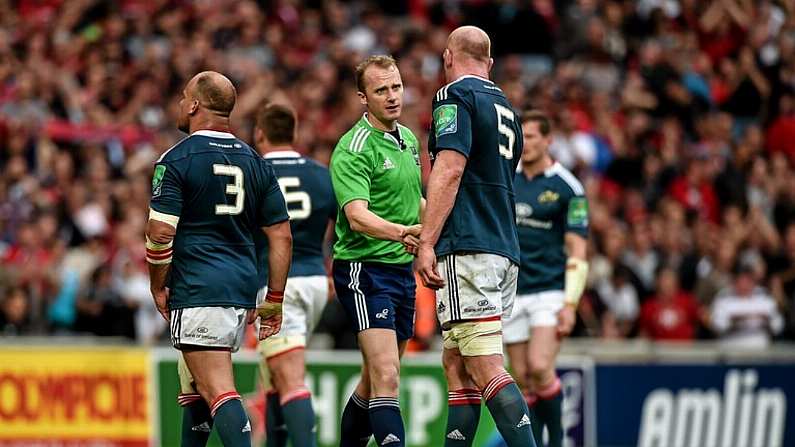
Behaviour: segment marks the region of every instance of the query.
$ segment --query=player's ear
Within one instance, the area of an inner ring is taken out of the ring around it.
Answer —
[[[198,110],[199,106],[199,101],[195,99],[191,102],[188,112],[188,114],[191,115],[195,114]]]
[[[448,67],[452,65],[452,54],[448,47],[443,52],[443,63],[445,67]]]
[[[487,71],[488,72],[490,73],[491,69],[493,66],[494,61],[493,58],[489,58],[488,62]]]
[[[366,106],[367,104],[367,98],[364,92],[358,91],[357,94],[360,100],[360,102],[361,104]]]

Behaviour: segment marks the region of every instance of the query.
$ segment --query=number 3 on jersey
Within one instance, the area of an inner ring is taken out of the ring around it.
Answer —
[[[235,205],[219,204],[215,204],[215,215],[238,215],[243,211],[245,194],[244,187],[244,175],[242,170],[237,166],[231,165],[213,164],[213,174],[233,177],[233,182],[226,185],[225,194],[235,196]]]
[[[505,124],[504,125],[503,118],[513,123],[514,121],[514,113],[507,107],[495,103],[494,105],[497,116],[497,127],[498,133],[505,136],[508,141],[508,145],[506,146],[498,142],[499,154],[509,160],[513,159],[513,152],[516,136],[512,128]]]
[[[301,191],[294,191],[288,192],[286,188],[299,188],[301,185],[299,177],[280,177],[278,182],[287,206],[290,219],[298,220],[308,218],[311,213],[311,199],[308,193]],[[291,206],[291,204],[298,204],[298,206]]]

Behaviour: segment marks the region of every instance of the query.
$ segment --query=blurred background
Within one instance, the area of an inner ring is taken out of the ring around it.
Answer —
[[[444,82],[440,56],[450,29],[463,24],[479,25],[491,35],[495,62],[492,76],[517,109],[538,108],[551,115],[554,125],[551,154],[584,182],[591,207],[590,274],[574,337],[566,343],[562,364],[576,373],[580,394],[566,394],[571,417],[569,445],[714,445],[709,442],[741,446],[795,445],[795,418],[785,407],[795,391],[784,377],[795,373],[795,132],[795,3],[791,0],[384,0],[380,1],[218,0],[0,0],[0,341],[0,361],[10,372],[0,378],[0,421],[12,429],[0,430],[0,445],[26,445],[52,431],[55,438],[102,442],[136,438],[144,445],[167,445],[177,409],[160,382],[174,368],[165,324],[151,305],[143,242],[153,160],[183,136],[174,127],[176,108],[184,83],[198,71],[212,69],[231,77],[240,93],[232,120],[236,135],[251,142],[254,111],[265,101],[288,102],[299,114],[298,151],[327,164],[336,141],[363,112],[354,88],[353,66],[369,54],[386,53],[397,58],[405,86],[402,122],[426,142],[432,96]],[[338,394],[355,371],[358,358],[328,352],[356,347],[343,313],[331,296],[310,356],[311,380],[341,364]],[[415,358],[407,360],[407,374],[431,368],[442,396],[422,397],[417,411],[444,397],[444,380],[437,375],[439,342],[432,294],[419,290]],[[74,421],[124,413],[125,402],[145,401],[113,430],[106,423],[96,434],[67,431]],[[25,383],[36,372],[71,370],[92,379],[59,388]],[[604,402],[596,397],[615,392],[611,384],[626,385],[623,374],[648,381],[625,401]],[[93,374],[117,376],[117,401],[100,387],[92,403]],[[411,445],[433,445],[433,421],[444,420],[442,407],[414,437]],[[27,402],[34,391],[62,397],[64,405],[46,409]],[[747,410],[713,400],[712,388],[727,401],[762,390]],[[29,435],[19,414],[39,418],[49,429]],[[648,399],[658,386],[669,386],[670,403]],[[684,389],[704,389],[704,401],[679,399]],[[129,383],[117,367],[132,355]],[[243,352],[240,365],[253,367],[256,357]],[[785,399],[764,400],[763,385]],[[628,420],[629,431],[610,424],[610,418]],[[74,396],[85,398],[87,407],[68,407]],[[678,375],[696,382],[665,383]],[[60,355],[66,364],[46,362]],[[411,431],[422,422],[407,419]],[[692,413],[699,423],[684,423]]]

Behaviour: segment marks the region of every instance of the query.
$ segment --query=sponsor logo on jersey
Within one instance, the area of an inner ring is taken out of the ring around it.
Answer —
[[[166,171],[166,165],[156,165],[155,168],[152,180],[152,196],[155,197],[159,196],[161,194],[163,178]]]
[[[588,223],[588,207],[586,199],[583,197],[575,197],[570,200],[568,209],[567,220],[569,226],[586,226]]]
[[[394,169],[396,166],[388,157],[384,159],[383,165],[383,169],[386,170]]]
[[[559,194],[555,192],[550,190],[546,190],[540,194],[539,195],[537,199],[539,203],[549,203],[554,202],[558,200],[560,196]]]
[[[457,132],[457,105],[453,104],[444,104],[437,107],[433,112],[433,119],[435,132],[437,137],[447,134],[451,134]]]
[[[516,213],[518,217],[528,217],[532,215],[533,211],[533,210],[532,206],[526,203],[520,202],[516,204]]]

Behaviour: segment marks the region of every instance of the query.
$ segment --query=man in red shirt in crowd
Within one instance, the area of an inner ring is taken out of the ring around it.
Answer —
[[[695,338],[697,328],[701,320],[701,312],[693,295],[679,289],[679,281],[676,273],[671,267],[662,267],[658,273],[657,278],[657,291],[656,295],[646,300],[641,309],[640,331],[643,336],[656,340],[691,340]]]

